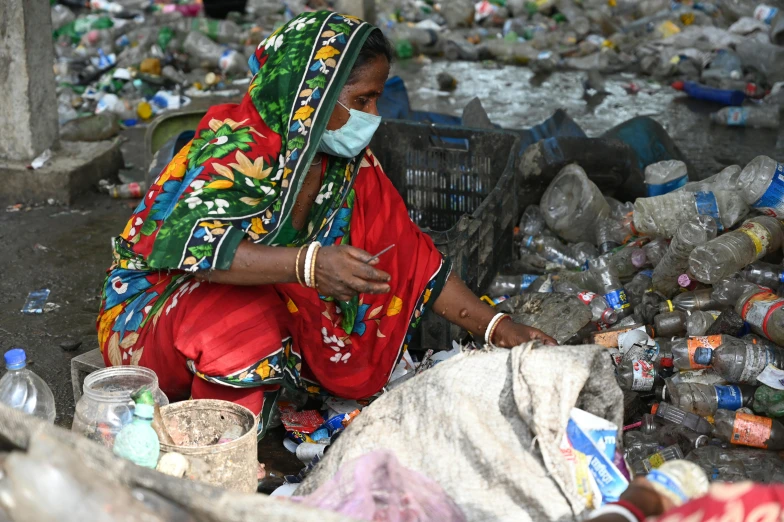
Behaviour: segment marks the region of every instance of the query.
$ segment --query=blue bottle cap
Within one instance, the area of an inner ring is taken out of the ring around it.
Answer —
[[[713,354],[713,350],[710,348],[697,348],[694,353],[694,363],[705,366],[710,365],[712,360]]]
[[[5,352],[4,357],[6,368],[10,370],[20,369],[26,366],[26,354],[23,348],[15,348]]]

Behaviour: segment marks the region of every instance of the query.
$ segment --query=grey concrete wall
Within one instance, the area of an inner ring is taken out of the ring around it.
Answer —
[[[23,161],[32,159],[46,149],[56,145],[59,133],[55,84],[53,69],[54,56],[50,7],[48,0],[0,0],[0,158]]]

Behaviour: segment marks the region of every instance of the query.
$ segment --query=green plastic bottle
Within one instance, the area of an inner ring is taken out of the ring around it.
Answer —
[[[778,418],[784,416],[784,391],[772,388],[766,385],[761,385],[756,391],[754,397],[753,410],[757,413],[771,417]]]
[[[157,435],[151,425],[153,418],[155,401],[149,389],[143,388],[132,395],[135,405],[134,413],[132,422],[124,427],[117,435],[113,449],[114,454],[140,466],[154,469],[157,464],[160,452],[160,443]]]

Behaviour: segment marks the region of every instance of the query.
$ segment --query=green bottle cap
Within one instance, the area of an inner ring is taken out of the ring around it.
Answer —
[[[134,401],[136,405],[143,405],[155,406],[155,401],[152,394],[149,388],[145,386],[140,388],[131,395],[131,397]]]

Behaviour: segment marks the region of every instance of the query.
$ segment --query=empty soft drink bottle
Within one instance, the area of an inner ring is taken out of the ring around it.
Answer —
[[[672,366],[672,360],[667,358],[663,358],[656,362],[650,362],[642,359],[634,360],[623,360],[620,365],[616,368],[616,379],[620,388],[627,391],[644,392],[653,390],[655,385],[663,382],[663,375],[671,374]]]
[[[649,197],[657,196],[669,193],[685,185],[688,181],[687,167],[684,162],[676,160],[667,160],[649,165],[645,169],[645,182],[647,189],[647,193]]]
[[[707,435],[711,433],[713,428],[709,422],[704,418],[696,414],[688,412],[666,403],[658,403],[653,406],[651,411],[657,419],[669,424],[680,425],[698,433]]]
[[[743,169],[738,181],[738,188],[746,202],[753,207],[762,212],[780,219],[784,219],[784,166],[767,156],[762,155],[756,157]]]
[[[758,416],[740,412],[725,410],[718,410],[714,416],[716,436],[723,440],[732,444],[752,447],[776,451],[784,450],[784,425],[777,421],[767,417]]]
[[[669,240],[664,238],[656,238],[642,247],[646,254],[647,261],[650,267],[655,268],[662,260],[668,251],[669,249]]]
[[[671,300],[664,301],[659,306],[660,313],[663,313],[675,310],[689,311],[700,310],[720,310],[726,306],[718,302],[714,299],[712,290],[708,288],[688,292],[680,293]]]
[[[712,385],[692,383],[675,384],[668,380],[664,390],[664,400],[686,411],[705,416],[711,416],[719,409],[730,410],[734,411],[743,407],[748,407],[754,399],[754,387],[745,385]]]
[[[705,347],[696,349],[692,358],[697,365],[712,366],[713,370],[728,382],[735,384],[755,384],[759,376],[769,363],[781,369],[784,362],[784,349],[777,347],[769,347],[729,336],[722,336],[722,342],[721,346],[709,348]]]
[[[53,424],[56,416],[54,397],[49,387],[44,380],[27,368],[26,363],[26,354],[23,348],[14,348],[4,353],[4,358],[7,372],[0,380],[0,402]]]
[[[711,122],[715,124],[731,127],[743,127],[760,128],[777,129],[780,123],[779,112],[760,107],[725,107],[710,115]]]
[[[728,229],[748,213],[748,206],[740,195],[734,191],[722,191],[718,190],[714,192],[697,192],[677,191],[654,197],[636,199],[634,207],[634,226],[640,234],[658,237],[673,237],[682,223],[693,217],[701,215],[712,217],[715,221],[719,231]]]
[[[626,317],[632,313],[631,305],[629,303],[624,289],[614,267],[609,266],[590,269],[594,276],[595,283],[601,293],[608,304],[615,310],[618,315],[619,319]]]
[[[757,288],[750,288],[741,294],[735,305],[735,310],[750,327],[753,332],[763,336],[779,345],[784,345],[784,299],[767,288]]]
[[[679,288],[678,279],[689,267],[689,256],[696,247],[703,245],[716,237],[717,229],[715,220],[708,216],[694,216],[679,226],[672,240],[666,253],[653,271],[653,288],[668,297],[672,296]]]
[[[759,216],[745,221],[737,230],[726,233],[693,250],[689,259],[689,271],[701,282],[711,284],[731,275],[771,252],[779,250],[782,244],[782,231],[781,224],[777,219],[767,216]]]
[[[580,268],[582,263],[572,257],[569,247],[561,242],[558,238],[550,236],[541,236],[524,236],[522,242],[522,246],[527,249],[536,253],[549,261],[560,264],[567,268]]]
[[[742,278],[752,283],[776,290],[784,283],[784,266],[761,262],[755,262],[744,269],[741,273]]]
[[[679,339],[673,342],[672,347],[672,351],[674,366],[680,370],[695,370],[709,367],[711,363],[709,356],[705,354],[705,350],[711,351],[716,349],[732,337],[723,335],[714,335],[712,336],[701,336]],[[702,354],[702,359],[697,359],[697,353]]]

